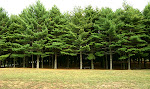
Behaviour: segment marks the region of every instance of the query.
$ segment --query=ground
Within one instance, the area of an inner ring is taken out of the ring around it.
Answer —
[[[149,89],[150,87],[150,70],[92,70],[88,69],[82,70],[71,70],[63,69],[65,70],[57,69],[59,70],[47,69],[41,69],[21,68],[0,68],[0,89]]]

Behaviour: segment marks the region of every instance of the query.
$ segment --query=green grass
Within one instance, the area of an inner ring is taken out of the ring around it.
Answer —
[[[32,89],[30,88],[39,89],[121,89],[150,89],[150,70],[106,70],[63,70],[57,69],[59,70],[45,69],[30,69],[26,68],[22,69],[18,68],[0,68],[0,89]]]

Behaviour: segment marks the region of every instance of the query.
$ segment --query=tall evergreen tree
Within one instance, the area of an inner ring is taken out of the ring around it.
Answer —
[[[144,37],[147,39],[145,39],[147,43],[147,47],[145,47],[145,50],[143,50],[149,54],[149,61],[150,59],[150,25],[149,27],[150,21],[150,15],[149,17],[150,13],[150,4],[148,2],[148,5],[146,5],[143,11],[144,18],[145,30],[145,34],[148,36]]]
[[[95,10],[91,7],[93,6],[89,6],[84,9],[85,17],[86,22],[84,26],[84,30],[85,28],[89,33],[90,34],[88,38],[89,40],[90,41],[86,43],[90,46],[90,50],[86,53],[88,53],[88,57],[87,57],[90,61],[91,59],[91,69],[94,69],[94,62],[93,62],[96,57],[95,56],[96,51],[96,47],[94,46],[97,39],[96,39],[95,35],[94,24],[98,16],[98,10]]]
[[[95,29],[96,29],[98,33],[97,33],[98,35],[96,36],[99,36],[99,42],[95,44],[97,45],[95,46],[101,47],[101,49],[104,49],[96,53],[98,56],[103,56],[104,53],[107,57],[107,54],[111,55],[110,56],[110,69],[112,69],[112,60],[113,62],[112,56],[115,51],[115,49],[114,48],[118,45],[116,44],[117,38],[116,29],[116,25],[114,21],[114,11],[113,13],[112,9],[108,8],[102,8],[100,12],[100,16],[99,18],[95,23]]]
[[[6,12],[3,8],[0,8],[0,68],[1,66],[2,60],[7,59],[5,58],[9,57],[10,54],[9,49],[10,46],[8,42],[7,41],[6,37],[7,35],[7,31],[10,24],[9,23],[9,18]]]
[[[7,38],[10,43],[11,41],[11,49],[10,47],[11,52],[11,56],[9,57],[14,58],[14,64],[17,58],[23,58],[24,57],[23,63],[23,67],[25,67],[25,60],[24,62],[25,58],[25,55],[26,57],[25,52],[27,47],[29,47],[29,45],[28,44],[24,44],[26,43],[25,38],[26,35],[24,35],[23,25],[22,27],[21,23],[19,23],[19,17],[15,15],[12,15],[10,18],[11,25],[10,25],[8,29],[8,33],[6,38]],[[14,66],[15,68],[15,63]]]
[[[83,68],[82,63],[83,65],[82,60],[83,60],[82,57],[83,54],[87,52],[84,51],[89,51],[90,49],[90,47],[88,43],[89,41],[89,39],[88,39],[90,35],[89,31],[88,30],[90,29],[86,29],[87,22],[85,18],[83,10],[80,8],[75,8],[73,13],[72,14],[71,21],[70,25],[72,30],[72,35],[74,40],[73,42],[75,53],[79,53],[80,55],[80,69],[81,69]]]
[[[118,43],[121,44],[121,47],[118,49],[122,56],[120,59],[128,59],[128,69],[130,69],[130,65],[131,57],[138,54],[139,56],[140,54],[144,49],[143,49],[146,45],[147,42],[143,39],[145,37],[143,21],[143,17],[139,10],[135,9],[132,7],[126,4],[124,4],[124,10],[121,14],[123,15],[119,17],[121,18],[119,18],[122,22],[121,21],[118,25],[119,30],[118,31],[118,35],[119,39]]]
[[[53,6],[51,10],[50,9],[49,14],[46,21],[47,21],[47,25],[46,23],[48,29],[48,33],[46,47],[47,48],[49,53],[52,54],[56,55],[55,56],[54,67],[54,69],[57,69],[57,56],[61,54],[62,49],[66,47],[65,46],[64,42],[62,38],[62,35],[65,34],[65,27],[64,25],[66,24],[66,20],[65,20],[63,15],[61,13],[59,9],[55,6]]]
[[[46,39],[48,32],[46,25],[47,12],[44,6],[42,6],[44,5],[39,2],[41,1],[37,1],[36,4],[33,5],[28,7],[29,8],[24,9],[22,13],[20,14],[21,20],[22,23],[25,29],[24,29],[27,36],[26,40],[28,40],[27,43],[28,44],[31,46],[26,50],[29,50],[25,53],[32,55],[33,57],[33,55],[37,55],[37,68],[39,68],[39,62],[40,56],[44,53],[42,53],[45,46]],[[33,64],[33,61],[32,62]],[[32,66],[33,68],[33,65]]]

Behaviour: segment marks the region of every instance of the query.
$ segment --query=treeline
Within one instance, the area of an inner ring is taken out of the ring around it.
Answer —
[[[144,61],[144,65],[146,69],[146,63],[149,63],[150,59],[150,4],[147,5],[142,12],[125,3],[123,5],[123,9],[118,9],[114,11],[110,8],[93,9],[91,6],[89,6],[83,9],[79,7],[75,8],[72,12],[62,14],[59,9],[55,6],[52,7],[51,10],[46,10],[43,4],[39,3],[41,2],[37,0],[36,4],[30,6],[23,10],[21,14],[17,15],[12,15],[9,17],[4,9],[0,7],[0,68],[3,64],[3,66],[10,65],[15,67],[17,64],[23,67],[30,67],[43,68],[44,64],[50,65],[52,68],[57,69],[58,63],[61,62],[59,66],[64,65],[69,69],[69,65],[73,65],[81,69],[86,68],[86,64],[89,59],[90,61],[90,66],[92,70],[98,61],[103,67],[101,68],[113,69],[113,63],[119,63],[120,65],[119,67],[123,69],[131,69],[131,65],[135,62],[138,62],[138,65]]]

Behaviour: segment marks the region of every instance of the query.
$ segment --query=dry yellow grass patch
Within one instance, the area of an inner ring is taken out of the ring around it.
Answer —
[[[0,89],[7,89],[11,88],[12,89],[22,89],[20,88],[27,89],[71,89],[121,89],[119,88],[126,89],[146,89],[150,88],[150,70],[106,70],[65,70],[57,69],[59,70],[47,69],[40,69],[20,68],[0,68]]]

